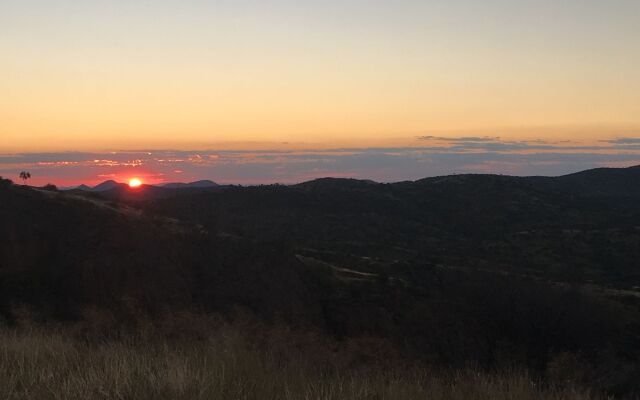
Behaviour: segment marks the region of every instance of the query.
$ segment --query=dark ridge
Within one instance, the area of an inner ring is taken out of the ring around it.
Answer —
[[[220,185],[215,182],[210,180],[200,180],[195,182],[185,183],[180,182],[174,183],[169,183],[163,184],[158,186],[165,188],[203,188],[216,187]]]
[[[107,180],[97,185],[90,189],[91,191],[98,192],[106,191],[128,186],[127,184],[123,183],[119,183],[113,180]]]

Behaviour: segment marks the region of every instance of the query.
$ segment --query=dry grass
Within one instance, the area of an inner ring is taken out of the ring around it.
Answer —
[[[280,344],[257,345],[236,328],[220,328],[208,338],[201,340],[145,339],[137,336],[105,340],[87,340],[68,330],[32,327],[16,330],[4,329],[0,331],[0,399],[7,399],[230,399],[298,399],[311,400],[388,399],[392,400],[415,399],[524,399],[554,399],[581,400],[597,398],[585,391],[569,388],[544,388],[537,385],[525,374],[488,375],[466,371],[455,374],[442,374],[420,369],[402,368],[384,368],[380,366],[351,367],[328,356],[315,354],[317,350],[300,350],[285,337]]]

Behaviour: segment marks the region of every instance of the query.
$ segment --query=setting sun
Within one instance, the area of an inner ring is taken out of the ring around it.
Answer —
[[[142,181],[140,179],[136,178],[133,178],[129,180],[129,186],[132,188],[138,187],[142,185]]]

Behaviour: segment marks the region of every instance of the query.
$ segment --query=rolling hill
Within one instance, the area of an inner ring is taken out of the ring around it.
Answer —
[[[19,317],[15,310],[28,305],[42,321],[72,321],[84,318],[90,309],[104,310],[110,321],[127,324],[156,319],[170,311],[213,313],[229,317],[247,314],[266,322],[317,332],[340,341],[364,336],[378,338],[398,349],[406,361],[457,368],[471,364],[490,369],[516,364],[540,375],[569,355],[580,360],[580,370],[590,387],[627,395],[640,390],[640,264],[640,201],[638,168],[594,170],[556,178],[483,175],[460,175],[386,184],[358,180],[326,178],[294,185],[169,188],[146,186],[134,189],[119,185],[105,191],[53,191],[0,182],[0,317],[9,323]]]

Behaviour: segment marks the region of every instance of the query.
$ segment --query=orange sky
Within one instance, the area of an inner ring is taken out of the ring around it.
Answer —
[[[4,0],[0,5],[0,151],[76,150],[122,148],[185,148],[264,143],[271,145],[287,142],[320,147],[330,144],[377,145],[411,145],[417,135],[487,134],[509,139],[539,138],[596,139],[638,135],[640,123],[640,35],[638,31],[640,8],[637,1],[615,0],[603,7],[599,2],[570,0],[559,5],[549,1],[489,1],[481,7],[470,0],[445,5],[412,0],[384,3],[353,0],[317,2],[279,0],[267,6],[254,1],[229,2],[121,1],[54,2],[45,0]]]

